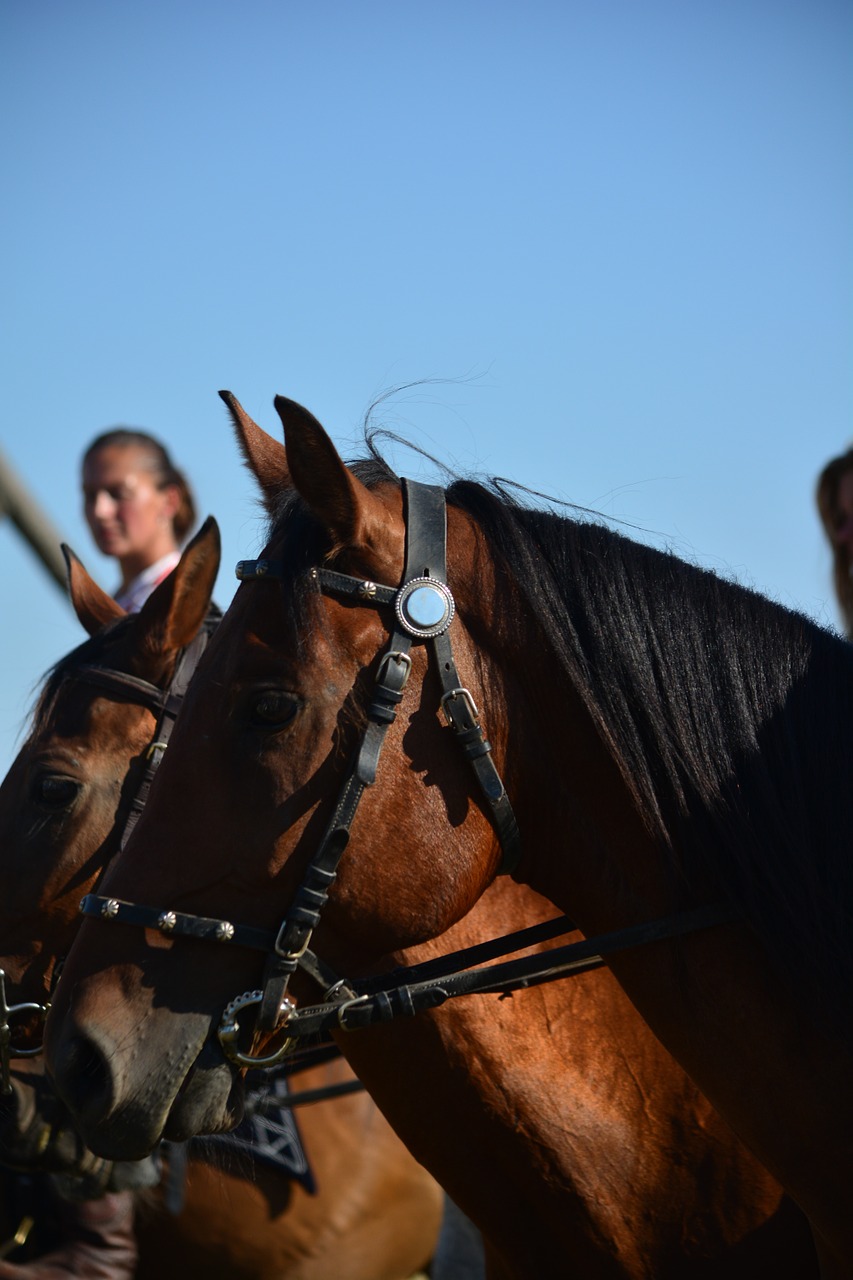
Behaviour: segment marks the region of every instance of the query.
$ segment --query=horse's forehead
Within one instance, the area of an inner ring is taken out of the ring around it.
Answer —
[[[36,731],[32,740],[33,753],[43,753],[61,745],[65,750],[74,749],[85,759],[92,759],[104,753],[126,757],[136,749],[139,730],[145,735],[153,721],[152,713],[140,704],[110,697],[79,681],[69,677],[60,688],[47,723]]]
[[[227,682],[290,676],[302,683],[338,660],[354,638],[360,638],[366,624],[370,611],[342,610],[336,601],[317,594],[315,598],[295,603],[276,583],[247,583],[242,586],[215,641],[220,664],[220,676]],[[374,628],[380,624],[373,617]]]
[[[295,570],[293,578],[241,582],[213,644],[214,653],[231,679],[261,673],[268,666],[271,675],[284,664],[298,664],[303,673],[345,651],[363,658],[370,646],[382,643],[382,614],[373,608],[354,608],[351,602],[342,602],[312,586],[308,577],[312,566],[307,566],[302,574]],[[460,578],[459,585],[466,598],[473,590],[478,601],[481,593],[479,545],[482,541],[475,522],[465,513],[449,505],[447,512],[449,562]],[[286,528],[273,532],[258,558],[286,564],[293,555],[302,558],[301,538]],[[398,486],[387,485],[376,491],[389,508],[389,522],[402,508],[402,495]],[[338,553],[327,566],[348,574],[352,571],[347,550]],[[318,568],[323,559],[318,555]]]

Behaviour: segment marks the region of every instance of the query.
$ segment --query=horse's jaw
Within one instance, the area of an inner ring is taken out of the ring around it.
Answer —
[[[88,1148],[108,1160],[143,1160],[162,1138],[181,1142],[195,1136],[231,1130],[242,1116],[242,1085],[215,1045],[209,1044],[210,1018],[206,1014],[174,1013],[162,1007],[146,1017],[136,1042],[102,1025],[86,1027],[73,1019],[61,1026],[55,1037],[52,1055],[56,1091],[74,1115],[81,1135]]]
[[[208,1039],[196,1059],[170,1109],[163,1131],[163,1137],[174,1142],[186,1141],[193,1137],[230,1131],[243,1119],[244,1092],[242,1080],[224,1059],[218,1042]]]

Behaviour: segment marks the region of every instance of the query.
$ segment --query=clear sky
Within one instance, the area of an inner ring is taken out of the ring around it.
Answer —
[[[279,429],[271,398],[280,392],[307,404],[351,457],[369,404],[394,385],[425,383],[384,403],[378,418],[458,470],[503,475],[627,522],[634,535],[745,582],[833,627],[838,623],[812,489],[822,464],[853,441],[851,358],[853,331],[853,9],[848,0],[437,0],[419,4],[398,0],[0,0],[3,453],[68,541],[108,591],[118,582],[112,563],[96,554],[79,510],[79,456],[93,434],[121,422],[161,434],[193,481],[202,514],[217,515],[225,544],[217,600],[231,600],[235,560],[258,553],[261,522],[216,390],[229,387],[268,431]],[[7,521],[1,523],[0,767],[5,773],[42,671],[84,636],[67,602]],[[423,475],[414,457],[392,454],[397,469]]]

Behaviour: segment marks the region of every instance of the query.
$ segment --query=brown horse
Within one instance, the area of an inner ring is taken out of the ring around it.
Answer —
[[[91,638],[56,665],[42,693],[30,734],[0,790],[0,836],[4,853],[0,900],[0,962],[16,1001],[46,1003],[57,958],[67,953],[79,923],[78,902],[114,853],[140,790],[153,741],[168,737],[162,712],[179,699],[175,676],[179,660],[201,632],[219,562],[218,531],[210,521],[186,550],[179,566],[136,615],[127,615],[95,585],[76,558],[68,557],[72,604]],[[311,1176],[297,1179],[264,1160],[191,1145],[175,1211],[163,1206],[168,1178],[137,1202],[138,1277],[181,1278],[197,1272],[224,1280],[328,1279],[331,1275],[402,1280],[427,1263],[436,1245],[443,1193],[400,1143],[364,1090],[304,1109],[298,1122]],[[0,1158],[37,1179],[50,1172],[74,1176],[94,1191],[117,1175],[84,1149],[63,1111],[47,1093],[37,1057],[14,1064],[9,1097],[0,1099]],[[293,1093],[354,1083],[352,1071],[340,1060],[293,1074]],[[57,1207],[40,1197],[34,1235]],[[18,1274],[18,1268],[0,1260],[0,1275]],[[11,1189],[16,1174],[7,1174],[4,1187]],[[42,1274],[37,1263],[23,1274]],[[101,1263],[112,1275],[107,1254]]]
[[[754,593],[590,523],[526,509],[481,485],[457,481],[446,493],[448,591],[444,583],[444,509],[377,463],[348,469],[317,422],[291,401],[276,400],[285,427],[286,457],[244,423],[247,455],[276,513],[263,559],[243,565],[244,579],[184,709],[156,796],[92,909],[113,922],[86,921],[66,969],[48,1026],[54,1075],[93,1147],[108,1154],[142,1155],[162,1133],[228,1126],[239,1110],[232,1073],[209,1058],[217,1005],[248,987],[223,1020],[222,1035],[254,1007],[261,1030],[296,1021],[284,990],[315,928],[317,951],[340,971],[365,975],[462,919],[504,866],[575,918],[586,935],[606,935],[609,968],[650,1026],[728,1121],[807,1212],[827,1275],[853,1275],[850,1069],[852,814],[847,741],[853,717],[853,652],[847,644]],[[201,942],[228,921],[238,949]],[[344,992],[338,1026],[357,1026],[360,1010]],[[643,947],[630,927],[663,920]],[[488,715],[492,754],[477,725],[476,704]],[[522,1131],[536,1105],[513,1100]],[[260,985],[254,944],[271,952]],[[164,912],[178,913],[179,928],[163,931]],[[518,862],[514,820],[524,841]]]
[[[767,1273],[788,1280],[814,1280],[818,1270],[807,1221],[772,1177],[742,1145],[646,1027],[608,971],[603,970],[513,993],[511,1000],[494,995],[471,996],[390,1025],[352,1032],[343,1043],[347,1056],[409,1149],[429,1168],[484,1234],[490,1278],[581,1275],[587,1280],[683,1280],[725,1275],[728,1280],[748,1280]],[[443,937],[396,957],[421,964],[454,948],[469,947],[553,915],[550,905],[526,888],[504,878],[491,886],[467,916]]]

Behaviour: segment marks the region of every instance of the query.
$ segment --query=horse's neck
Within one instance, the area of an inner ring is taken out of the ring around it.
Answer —
[[[521,833],[523,855],[518,878],[582,924],[586,931],[607,929],[638,921],[638,910],[653,916],[666,902],[666,885],[660,879],[661,860],[617,766],[576,691],[566,682],[561,688],[550,682],[542,696],[512,716],[507,742],[507,778]]]
[[[719,1187],[739,1186],[746,1197],[773,1196],[771,1181],[746,1155],[733,1149],[729,1135],[635,1013],[609,973],[602,971],[516,993],[509,1000],[485,996],[448,1002],[435,1013],[370,1031],[355,1047],[354,1066],[415,1155],[425,1163],[508,1256],[539,1264],[539,1274],[558,1274],[547,1250],[560,1241],[584,1275],[599,1275],[601,1240],[606,1237],[625,1260],[662,1246],[652,1211],[670,1196],[670,1152],[678,1148],[685,1168],[676,1187],[686,1222],[698,1202],[713,1220]],[[532,925],[553,914],[553,907],[527,888],[502,878],[489,888],[468,915],[440,939],[413,949],[405,959],[415,961]],[[641,1143],[648,1169],[660,1172],[634,1180],[625,1176],[625,1151]],[[624,1274],[647,1274],[640,1262],[635,1273],[626,1261]],[[412,1095],[423,1098],[423,1106],[411,1107]]]

